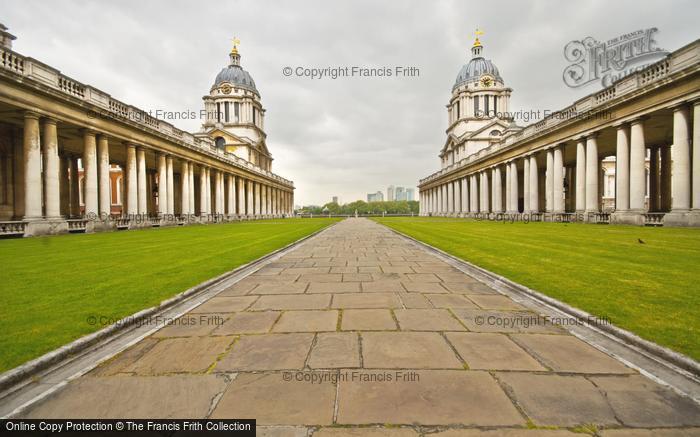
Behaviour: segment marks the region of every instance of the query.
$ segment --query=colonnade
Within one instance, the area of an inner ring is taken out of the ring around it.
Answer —
[[[23,172],[23,197],[16,208],[24,222],[57,221],[73,218],[104,220],[113,218],[111,212],[112,201],[110,179],[111,164],[121,165],[124,177],[122,219],[150,217],[154,219],[161,219],[166,216],[180,217],[184,216],[197,217],[198,221],[205,221],[235,218],[257,218],[280,217],[293,214],[293,191],[253,174],[244,175],[163,152],[147,146],[128,142],[118,142],[104,134],[90,129],[81,129],[83,154],[59,154],[59,141],[57,133],[57,121],[26,110],[24,117],[22,152]],[[123,146],[125,159],[119,162],[110,161],[110,149]],[[147,169],[147,153],[155,153],[155,169]],[[80,176],[79,159],[82,164],[82,185]]]
[[[486,213],[569,214],[579,213],[586,220],[596,220],[605,213],[601,208],[601,160],[606,157],[599,153],[600,130],[569,139],[505,159],[501,162],[457,175],[446,175],[439,181],[421,187],[419,200],[421,215],[470,216]],[[648,144],[645,134],[646,116],[625,120],[608,128],[614,129],[616,166],[615,207],[609,222],[618,223],[645,224],[651,214],[663,214],[664,224],[685,225],[700,225],[700,101],[666,108],[672,112],[672,139],[669,144]],[[565,149],[570,159],[565,162]]]

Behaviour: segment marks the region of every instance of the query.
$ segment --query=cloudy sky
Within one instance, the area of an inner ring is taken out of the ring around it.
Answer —
[[[590,36],[602,41],[640,29],[658,27],[656,39],[661,48],[672,51],[696,39],[700,5],[697,0],[656,2],[622,1],[536,1],[347,1],[121,1],[117,2],[71,1],[0,0],[1,20],[17,38],[14,50],[52,65],[73,78],[95,86],[125,102],[150,111],[200,111],[202,96],[208,92],[218,71],[227,64],[231,38],[236,35],[241,41],[242,64],[255,80],[267,112],[266,127],[275,172],[296,182],[296,204],[323,204],[336,194],[342,203],[365,198],[367,192],[385,191],[388,185],[416,186],[418,180],[439,169],[437,154],[445,141],[446,107],[457,72],[468,59],[475,27],[483,27],[484,55],[497,65],[506,83],[514,89],[511,109],[558,109],[601,87],[569,88],[562,82],[562,72],[567,64],[562,51],[567,42]],[[285,67],[418,67],[419,77],[349,78],[315,80],[282,74]],[[200,120],[174,121],[175,126],[192,131],[199,130]]]

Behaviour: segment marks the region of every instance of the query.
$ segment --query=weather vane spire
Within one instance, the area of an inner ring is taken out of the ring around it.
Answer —
[[[231,41],[232,41],[232,45],[231,54],[238,54],[238,47],[240,43],[240,40],[236,37],[234,36]]]
[[[479,36],[484,34],[484,33],[478,26],[475,31],[475,40],[473,46],[478,47],[476,46],[481,46],[481,43],[479,39]]]

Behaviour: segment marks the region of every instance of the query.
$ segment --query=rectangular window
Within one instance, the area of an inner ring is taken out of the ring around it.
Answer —
[[[234,122],[238,123],[240,121],[239,117],[240,110],[240,106],[239,102],[234,102]]]
[[[255,125],[257,124],[256,122],[256,118],[257,110],[254,106],[253,111],[253,124]]]
[[[490,115],[489,104],[490,101],[489,96],[484,96],[485,108],[485,115]]]
[[[498,97],[496,96],[494,96],[494,115],[496,115],[498,110],[497,107],[498,101]]]
[[[460,117],[460,103],[458,100],[456,103],[456,115],[457,121]]]
[[[228,122],[229,122],[229,102],[225,102],[224,105],[225,117],[225,121]]]
[[[477,117],[479,116],[479,109],[480,111],[479,104],[479,98],[480,97],[476,96],[473,98],[474,104],[474,116]]]
[[[221,122],[221,107],[220,103],[217,102],[216,106],[217,108],[217,122]]]

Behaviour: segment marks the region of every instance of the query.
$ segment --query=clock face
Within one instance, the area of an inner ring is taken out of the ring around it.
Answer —
[[[227,84],[225,84],[221,87],[221,91],[225,94],[230,94],[232,90],[231,86]]]
[[[494,82],[492,77],[488,76],[489,75],[485,75],[481,77],[480,81],[482,86],[487,87],[488,87],[492,86]]]

